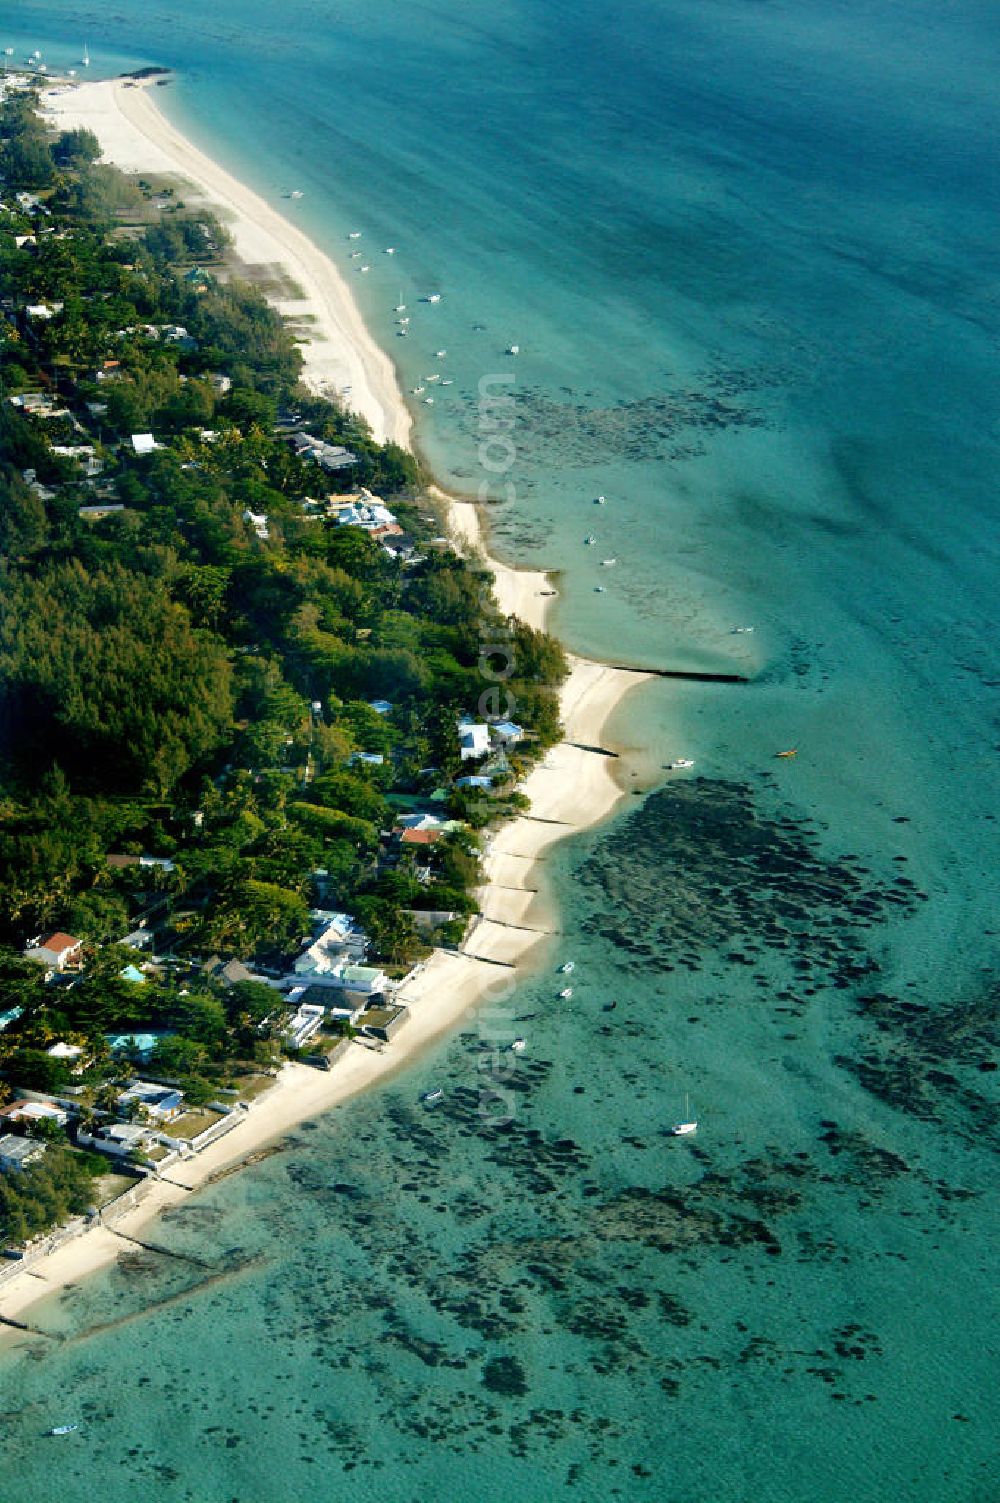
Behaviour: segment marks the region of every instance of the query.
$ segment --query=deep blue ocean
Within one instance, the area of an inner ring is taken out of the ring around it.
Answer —
[[[558,0],[288,0],[0,1],[0,44],[72,67],[87,43],[98,77],[149,62],[177,69],[158,101],[195,140],[299,221],[351,271],[349,231],[374,251],[358,302],[411,389],[438,363],[454,384],[415,404],[419,443],[443,484],[490,495],[494,547],[513,561],[562,570],[554,626],[571,647],[618,663],[748,675],[747,685],[661,681],[629,698],[610,731],[638,756],[637,794],[609,825],[559,848],[545,869],[563,929],[544,970],[517,990],[509,1018],[530,1040],[514,1078],[512,1122],[491,1129],[478,1109],[483,1030],[478,1021],[393,1085],[298,1131],[283,1153],[195,1198],[156,1229],[159,1240],[214,1266],[145,1255],[36,1312],[48,1333],[0,1356],[6,1401],[0,1497],[129,1500],[197,1503],[578,1497],[696,1503],[986,1503],[999,1493],[991,1412],[995,1388],[996,868],[998,177],[1000,10],[982,0],[634,0],[622,7]],[[483,381],[514,396],[513,455],[484,452]],[[556,1002],[553,967],[567,953],[578,964],[572,1007]],[[666,1137],[688,1098],[701,1126],[693,1140]],[[82,1429],[59,1446],[38,1437],[70,1413]],[[416,1105],[431,1080],[447,1092],[433,1114]],[[411,336],[396,338],[392,307],[411,305]],[[684,782],[661,771],[679,754],[697,762]]]

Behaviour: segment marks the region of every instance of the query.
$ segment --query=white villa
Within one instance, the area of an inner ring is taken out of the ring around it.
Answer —
[[[477,759],[487,754],[490,748],[489,726],[484,723],[475,723],[469,720],[463,720],[458,723],[460,753],[462,760]]]

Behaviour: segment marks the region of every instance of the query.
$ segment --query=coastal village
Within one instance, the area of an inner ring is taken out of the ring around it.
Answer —
[[[232,278],[222,229],[207,212],[183,210],[168,185],[132,184],[95,165],[96,143],[73,131],[54,141],[37,119],[31,89],[7,82],[0,100],[0,432],[4,470],[4,554],[17,578],[3,627],[4,724],[10,737],[20,725],[33,773],[12,763],[5,778],[0,854],[0,1233],[13,1268],[73,1213],[99,1219],[102,1206],[238,1128],[289,1060],[326,1071],[352,1050],[388,1051],[411,1017],[403,994],[436,949],[455,950],[476,920],[483,830],[524,805],[516,785],[560,732],[554,687],[566,669],[559,648],[541,634],[495,615],[494,629],[519,634],[520,691],[484,715],[476,691],[481,605],[477,575],[444,538],[408,454],[375,445],[364,427],[297,385],[298,351],[261,296]],[[17,634],[43,619],[66,638],[74,682]],[[181,690],[150,691],[176,638]],[[59,624],[31,592],[56,590],[78,615]],[[148,611],[160,626],[108,660]]]

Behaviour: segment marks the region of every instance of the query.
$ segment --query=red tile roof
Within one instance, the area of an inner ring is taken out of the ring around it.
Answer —
[[[38,947],[47,949],[57,953],[78,947],[82,942],[63,932],[56,932],[41,939]]]
[[[440,839],[442,832],[438,829],[416,829],[408,828],[403,831],[400,843],[418,845],[431,845]]]

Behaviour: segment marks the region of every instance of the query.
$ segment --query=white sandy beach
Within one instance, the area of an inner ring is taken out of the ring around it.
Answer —
[[[290,221],[198,149],[172,125],[156,106],[153,88],[121,80],[57,86],[43,95],[44,109],[58,129],[87,127],[96,134],[106,159],[124,171],[180,178],[197,190],[195,195],[211,205],[234,239],[234,251],[249,273],[293,283],[305,296],[276,299],[275,305],[295,326],[303,339],[304,379],[316,391],[342,403],[367,418],[376,439],[408,446],[411,422],[391,361],[367,330],[345,280],[331,258]]]
[[[310,1116],[332,1109],[404,1067],[474,1008],[506,992],[535,949],[554,932],[546,899],[538,894],[540,862],[553,844],[608,817],[620,798],[628,768],[601,750],[607,722],[627,692],[651,676],[571,657],[571,671],[560,693],[564,738],[530,774],[523,787],[532,807],[494,832],[484,862],[485,883],[479,894],[481,910],[460,953],[437,951],[398,994],[410,1009],[410,1021],[381,1053],[357,1045],[340,1057],[328,1074],[297,1063],[284,1066],[274,1087],[256,1102],[237,1128],[193,1159],[174,1165],[137,1208],[116,1222],[116,1232],[131,1236],[227,1167],[245,1160]],[[385,423],[406,418],[405,440],[409,422],[388,363],[373,344],[333,265],[299,233],[175,133],[148,101],[145,91],[108,84],[87,84],[55,99],[61,122],[94,128],[111,160],[137,170],[184,173],[215,200],[215,188],[239,216],[242,255],[256,247],[263,258],[282,246],[289,273],[304,286],[311,285],[302,268],[312,268],[315,288],[327,288],[337,336],[349,346],[343,358],[390,379],[378,391]],[[19,1320],[30,1305],[115,1260],[127,1244],[107,1228],[96,1227],[0,1287],[0,1317]],[[463,552],[480,552],[493,572],[500,609],[542,629],[555,590],[541,571],[515,569],[488,557],[477,507],[436,494],[448,507],[450,531]],[[155,143],[159,156],[146,155]]]

